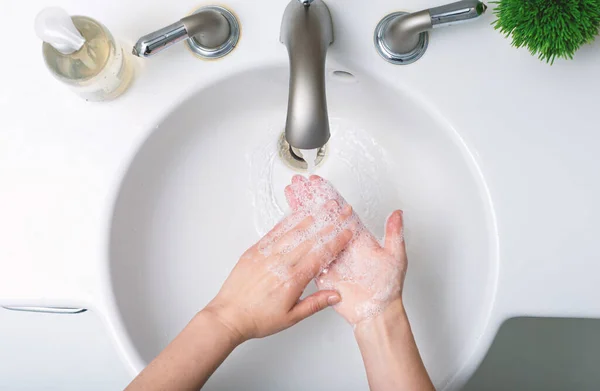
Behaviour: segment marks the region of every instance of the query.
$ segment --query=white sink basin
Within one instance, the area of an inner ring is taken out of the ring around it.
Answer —
[[[190,97],[161,121],[135,157],[122,184],[113,217],[110,247],[110,267],[114,293],[126,331],[143,363],[149,362],[215,294],[241,254],[282,217],[287,207],[282,192],[295,172],[283,164],[277,152],[277,141],[284,127],[287,98],[287,70],[278,66],[240,73],[207,87]],[[405,209],[409,267],[405,296],[413,328],[427,368],[438,386],[447,382],[472,351],[489,317],[497,275],[496,230],[485,184],[472,157],[452,128],[405,93],[394,91],[365,74],[341,78],[330,71],[328,79],[328,96],[332,127],[328,156],[317,172],[330,180],[339,188],[372,230],[381,236],[385,217],[396,208]],[[250,342],[238,349],[212,377],[206,389],[285,390],[335,389],[362,390],[368,386],[352,330],[332,309],[274,337]]]

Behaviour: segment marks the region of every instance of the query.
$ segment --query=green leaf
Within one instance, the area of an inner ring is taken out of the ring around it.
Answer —
[[[552,64],[556,58],[572,59],[575,52],[584,44],[592,42],[600,30],[600,0],[499,0],[491,3],[497,5],[494,12],[497,18],[492,24],[494,28],[506,36],[512,38],[512,45],[516,47],[526,47],[531,54],[548,63]]]

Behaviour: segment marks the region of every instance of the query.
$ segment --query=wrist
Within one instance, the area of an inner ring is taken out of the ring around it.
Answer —
[[[354,330],[355,336],[360,345],[362,341],[367,342],[374,339],[378,339],[382,336],[388,335],[392,329],[402,326],[408,326],[408,320],[404,306],[401,298],[398,298],[387,305],[383,311],[376,316],[364,320],[356,324]]]
[[[389,304],[378,316],[359,323],[355,329],[355,334],[365,365],[371,389],[390,390],[435,390],[428,376],[419,353],[402,301],[398,299]]]
[[[198,323],[203,323],[203,327],[209,326],[217,331],[222,335],[226,342],[230,344],[234,348],[249,339],[234,325],[225,314],[225,311],[220,307],[209,304],[209,305],[195,315],[195,319],[199,319],[203,321]]]

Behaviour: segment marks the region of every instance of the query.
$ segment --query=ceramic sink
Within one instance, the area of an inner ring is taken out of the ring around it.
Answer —
[[[204,88],[162,119],[136,155],[124,180],[116,203],[111,231],[110,273],[118,310],[142,364],[157,355],[197,311],[211,300],[241,254],[280,220],[288,209],[282,193],[294,172],[278,154],[278,142],[285,119],[288,70],[280,66],[238,73]],[[497,272],[497,243],[492,206],[481,173],[458,135],[440,118],[409,97],[359,71],[340,79],[332,70],[328,79],[332,134],[324,160],[317,172],[335,183],[372,231],[381,236],[386,216],[397,207],[405,210],[411,267],[405,296],[423,356],[436,380],[442,381],[456,371],[476,344],[490,314]],[[248,343],[220,368],[210,382],[214,388],[277,389],[366,389],[367,383],[351,328],[331,310],[275,337]],[[332,351],[340,355],[333,361]],[[332,373],[349,375],[331,377]]]
[[[442,4],[438,0],[378,1],[329,0],[335,36],[326,65],[327,97],[332,135],[317,173],[331,181],[349,201],[370,230],[381,237],[385,219],[395,208],[405,210],[409,267],[405,289],[407,311],[426,367],[438,389],[459,390],[480,363],[503,320],[516,316],[569,316],[600,317],[597,289],[600,185],[597,178],[600,161],[593,147],[600,144],[597,119],[599,43],[585,46],[571,62],[557,61],[552,67],[513,47],[491,27],[492,12],[471,23],[431,32],[427,53],[412,65],[396,66],[383,61],[373,47],[373,30],[383,16],[398,10],[414,11]],[[100,314],[133,378],[216,293],[241,254],[289,211],[282,191],[296,172],[280,154],[280,139],[285,125],[289,71],[286,49],[279,41],[279,28],[286,1],[266,0],[261,3],[231,0],[225,4],[241,21],[242,37],[234,52],[217,61],[201,61],[181,44],[148,59],[135,59],[136,78],[129,92],[111,103],[85,103],[53,81],[42,65],[39,43],[31,30],[20,42],[8,42],[6,50],[21,58],[20,65],[5,62],[0,95],[0,172],[5,190],[0,191],[0,268],[0,305],[68,306],[94,309]],[[251,341],[238,348],[208,382],[206,389],[285,390],[367,390],[366,378],[352,328],[332,310],[327,310],[271,338]],[[189,0],[175,3],[107,0],[103,5],[64,0],[56,2],[71,13],[90,15],[105,23],[127,48],[141,35],[178,19],[201,5]],[[8,12],[14,20],[32,20],[44,3],[37,0],[13,6]],[[31,74],[26,84],[7,74]]]

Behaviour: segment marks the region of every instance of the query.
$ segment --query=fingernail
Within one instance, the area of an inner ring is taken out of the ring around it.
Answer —
[[[335,209],[339,206],[337,201],[335,200],[329,200],[326,204],[326,208],[331,210]]]
[[[346,204],[343,208],[342,210],[342,214],[345,216],[349,216],[352,212],[352,208],[350,204]]]
[[[337,304],[341,301],[341,297],[338,295],[333,295],[328,297],[327,301],[329,305],[333,305]]]
[[[396,218],[397,224],[399,224],[403,221],[404,217],[403,216],[403,212],[399,210],[396,214]]]

